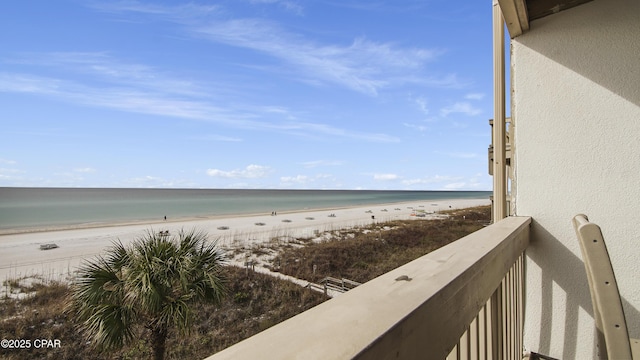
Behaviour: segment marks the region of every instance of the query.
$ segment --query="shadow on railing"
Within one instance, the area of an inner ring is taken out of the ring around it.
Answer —
[[[509,217],[376,278],[347,292],[207,358],[211,360],[226,359],[425,359],[522,359],[523,281],[523,253],[529,243],[529,226],[531,219],[527,217]]]

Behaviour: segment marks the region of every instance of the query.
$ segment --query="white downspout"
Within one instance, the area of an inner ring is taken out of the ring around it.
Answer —
[[[501,9],[497,0],[493,0],[493,54],[494,76],[494,113],[493,136],[494,142],[493,147],[494,151],[493,192],[493,218],[495,223],[507,216],[507,206],[506,197],[507,193],[506,180],[506,143],[505,98],[505,79],[504,32],[504,21]]]

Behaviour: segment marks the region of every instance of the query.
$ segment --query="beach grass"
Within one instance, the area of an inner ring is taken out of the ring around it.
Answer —
[[[443,212],[444,218],[432,220],[400,220],[374,224],[359,228],[333,231],[327,239],[308,243],[304,246],[283,248],[272,261],[274,268],[284,274],[312,282],[317,282],[326,277],[343,278],[363,283],[387,272],[482,228],[491,220],[490,206],[481,207]]]
[[[189,336],[180,336],[176,331],[170,334],[167,344],[167,359],[194,358],[203,358],[210,355],[316,305],[328,299],[325,295],[267,275],[251,272],[247,274],[243,268],[227,267],[226,272],[228,278],[229,296],[218,306],[207,304],[196,304],[193,309],[196,316]],[[74,315],[67,310],[71,288],[66,282],[49,281],[45,284],[34,284],[28,296],[21,299],[7,298],[0,301],[0,332],[5,338],[20,339],[60,339],[61,348],[0,349],[0,359],[23,359],[27,358],[40,359],[135,359],[151,357],[151,349],[144,335],[145,328],[139,328],[135,341],[122,349],[105,352],[93,348],[87,341],[79,335]]]
[[[239,234],[240,240],[229,239],[228,246],[235,244],[244,248],[236,255],[267,258],[271,265],[282,273],[311,281],[330,276],[364,282],[446,244],[456,240],[486,225],[490,220],[490,207],[485,207],[448,211],[438,220],[406,220],[371,224],[338,229],[329,227],[325,232],[303,237],[294,237],[286,230],[273,230],[270,241],[253,245],[245,239],[252,237],[250,233]],[[191,358],[204,358],[327,300],[327,296],[285,280],[229,265],[226,269],[229,293],[221,305],[199,304],[193,308],[196,318],[189,336],[180,336],[176,332],[169,334],[166,359]],[[7,359],[42,358],[47,359],[127,359],[150,358],[151,348],[141,333],[133,343],[120,350],[105,352],[95,349],[78,333],[76,319],[68,310],[70,288],[68,284],[50,275],[39,276],[17,274],[4,280],[5,287],[26,295],[22,297],[2,296],[0,303],[0,333],[4,338],[25,339],[60,339],[61,348],[0,349],[0,358]]]

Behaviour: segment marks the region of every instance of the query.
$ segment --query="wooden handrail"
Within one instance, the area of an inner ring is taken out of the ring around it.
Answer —
[[[530,217],[508,217],[437,250],[361,285],[338,297],[317,306],[208,358],[212,360],[245,358],[300,359],[396,359],[445,359],[491,297],[495,297],[496,291],[521,257],[529,241]]]

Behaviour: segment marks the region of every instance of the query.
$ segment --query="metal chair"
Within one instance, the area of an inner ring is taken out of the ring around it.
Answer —
[[[573,219],[573,225],[580,243],[581,250],[589,284],[592,302],[595,323],[598,336],[598,349],[601,359],[640,359],[640,340],[629,338],[625,317],[617,284],[604,239],[600,227],[589,221],[586,215],[578,214]]]

